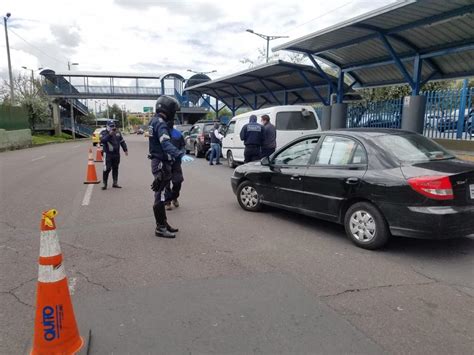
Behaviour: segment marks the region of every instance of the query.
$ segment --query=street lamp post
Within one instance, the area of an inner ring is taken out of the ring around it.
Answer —
[[[30,70],[31,72],[31,88],[33,94],[34,88],[34,69],[31,69],[25,66],[22,66],[22,68],[26,70]],[[38,69],[38,70],[42,70],[43,68],[41,67],[39,68]]]
[[[266,56],[266,61],[268,64],[269,58],[269,44],[270,40],[272,40],[282,38],[287,38],[290,36],[276,36],[266,35],[255,32],[251,29],[246,29],[246,32],[248,32],[256,35],[266,40],[267,41]]]
[[[68,71],[69,71],[71,70],[71,66],[76,66],[80,64],[75,62],[71,63],[69,60],[68,63]]]
[[[8,19],[11,15],[11,13],[6,13],[6,16],[4,16],[4,23],[6,42],[7,54],[8,64],[9,74],[10,86],[11,104],[15,103],[14,102],[14,95],[13,80],[10,55],[9,43],[8,32],[7,21]]]

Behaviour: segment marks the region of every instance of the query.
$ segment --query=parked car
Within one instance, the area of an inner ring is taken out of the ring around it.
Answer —
[[[93,146],[95,146],[100,143],[100,133],[107,128],[103,127],[100,127],[100,128],[95,129],[91,137]]]
[[[438,131],[442,133],[442,132],[450,130],[457,130],[458,126],[458,117],[452,117],[448,118],[443,118],[438,121],[438,125],[437,126]],[[464,121],[464,132],[471,132],[473,128],[473,120],[474,114],[471,110],[471,113],[467,116],[465,116]]]
[[[193,152],[196,157],[203,157],[207,151],[210,147],[210,136],[209,134],[212,130],[214,126],[214,122],[210,121],[197,121],[191,128],[185,136],[185,145],[186,153]]]
[[[374,117],[364,121],[363,119],[362,123],[357,127],[370,128],[400,128],[401,126],[401,120],[399,114],[395,115],[391,118],[383,117],[385,118],[378,118]]]
[[[254,111],[243,113],[232,118],[228,124],[222,144],[222,148],[223,154],[227,159],[229,167],[235,168],[236,164],[244,162],[244,145],[240,138],[240,133],[243,126],[249,122],[249,118],[252,114],[257,116],[259,120],[261,116],[265,114],[270,117],[270,122],[276,127],[276,140],[277,148],[279,148],[296,138],[305,134],[314,133],[321,131],[319,120],[315,111],[311,106],[290,105],[284,106],[276,106]]]
[[[297,139],[260,162],[249,163],[236,168],[231,179],[232,188],[241,207],[248,211],[259,211],[263,205],[269,205],[330,221],[343,224],[347,235],[357,246],[368,249],[375,249],[384,246],[391,236],[422,238],[450,238],[466,236],[474,233],[474,163],[457,159],[434,141],[413,132],[391,129],[360,129],[356,128],[322,132]]]
[[[175,128],[181,132],[184,135],[185,132],[189,132],[193,125],[191,124],[177,124],[173,126]]]

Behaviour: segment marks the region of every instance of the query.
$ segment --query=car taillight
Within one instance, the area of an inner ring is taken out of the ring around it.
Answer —
[[[451,200],[454,198],[452,186],[451,182],[448,176],[425,176],[419,177],[411,178],[407,180],[412,189],[425,196],[432,199],[439,200]]]
[[[205,138],[204,134],[200,134],[198,137],[198,139],[202,142],[206,141],[205,140]]]

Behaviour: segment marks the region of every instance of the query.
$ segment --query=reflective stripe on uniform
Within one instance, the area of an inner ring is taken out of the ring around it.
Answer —
[[[166,134],[165,134],[161,136],[159,140],[161,144],[164,140],[170,140],[170,136]]]
[[[40,257],[47,257],[56,256],[61,254],[61,250],[56,230],[51,230],[49,231],[41,231],[40,238]]]
[[[67,277],[66,276],[64,265],[62,263],[60,264],[55,266],[51,265],[39,265],[38,276],[38,281],[41,282],[46,283],[50,283],[57,282]]]

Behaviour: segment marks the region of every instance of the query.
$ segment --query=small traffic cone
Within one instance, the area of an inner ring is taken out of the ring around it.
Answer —
[[[94,161],[95,162],[103,162],[102,146],[98,146],[96,152],[96,157]]]
[[[39,270],[38,275],[36,307],[33,344],[30,353],[31,355],[48,354],[74,354],[89,346],[87,341],[79,335],[78,329],[69,292],[68,283],[63,262],[63,258],[56,230],[54,218],[58,214],[56,210],[52,209],[42,213],[40,243]]]
[[[89,148],[89,152],[88,165],[87,170],[86,181],[84,181],[84,184],[97,184],[101,182],[97,178],[97,176],[93,157],[92,148]]]

